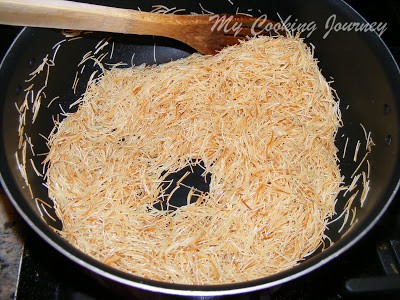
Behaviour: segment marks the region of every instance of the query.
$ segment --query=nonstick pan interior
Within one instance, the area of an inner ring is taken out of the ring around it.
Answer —
[[[326,231],[330,246],[323,251],[317,251],[306,260],[290,270],[254,281],[235,284],[208,286],[189,286],[152,281],[124,273],[101,264],[77,250],[57,235],[50,227],[61,229],[62,224],[55,214],[52,201],[48,197],[43,178],[37,175],[33,165],[40,170],[44,156],[39,154],[47,152],[46,139],[54,125],[54,118],[62,119],[65,114],[77,110],[77,105],[70,106],[81,96],[92,73],[101,74],[101,68],[92,60],[87,62],[83,71],[80,63],[84,55],[90,51],[98,57],[104,56],[103,65],[123,62],[125,67],[143,64],[159,64],[188,56],[193,52],[189,47],[166,38],[118,35],[99,33],[64,34],[58,30],[25,28],[20,34],[2,63],[0,73],[1,138],[0,142],[1,152],[0,162],[2,183],[7,193],[19,212],[41,237],[69,258],[93,272],[131,286],[162,292],[182,294],[230,294],[264,288],[289,280],[314,269],[340,254],[362,237],[376,222],[388,206],[398,187],[400,168],[398,160],[400,79],[398,67],[380,38],[374,32],[332,32],[324,39],[326,20],[334,13],[338,22],[366,22],[343,2],[319,1],[269,1],[268,5],[254,1],[249,5],[233,5],[228,1],[221,3],[203,1],[201,6],[194,1],[182,2],[173,5],[187,10],[177,13],[188,12],[205,13],[209,11],[234,13],[238,11],[260,15],[267,13],[270,19],[278,12],[281,19],[293,18],[305,23],[315,22],[316,28],[311,34],[304,32],[305,41],[315,48],[315,55],[326,78],[333,80],[332,87],[337,91],[344,125],[337,134],[338,157],[345,182],[349,186],[356,175],[360,175],[357,185],[359,192],[349,210],[347,218],[344,209],[353,193],[341,193],[336,204],[337,220],[331,223]],[[25,149],[19,146],[19,132],[21,113],[17,110],[26,98],[35,100],[47,79],[47,86],[42,90],[40,107],[36,117],[33,107],[26,111],[22,140],[27,141]],[[363,176],[369,181],[369,190],[364,202],[362,198]],[[29,187],[20,173],[25,150],[25,166]],[[32,78],[35,70],[43,63],[43,71]],[[374,144],[369,152],[367,145],[370,137]],[[148,11],[152,8],[150,2],[143,9]],[[33,83],[33,96],[27,91]],[[358,146],[358,154],[355,162],[354,151]],[[80,81],[75,81],[78,73]],[[137,7],[131,2],[133,8]]]

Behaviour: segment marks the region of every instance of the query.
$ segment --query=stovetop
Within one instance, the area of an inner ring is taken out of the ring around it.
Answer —
[[[359,242],[349,250],[336,259],[314,271],[297,279],[265,291],[242,295],[227,297],[221,299],[272,299],[279,300],[300,299],[373,299],[377,297],[387,299],[400,299],[400,195],[397,195],[390,207],[375,227]],[[35,233],[26,226],[25,245],[22,259],[16,296],[16,300],[31,299],[89,299],[93,300],[123,298],[122,294],[117,295],[112,291],[99,284],[81,268],[78,267],[41,240]],[[400,41],[398,33],[400,28],[400,3],[396,0],[381,0],[378,5],[371,1],[351,0],[346,1],[355,8],[369,21],[382,21],[388,23],[388,28],[382,37],[389,47],[400,65]],[[0,42],[0,56],[3,56],[19,29],[14,27],[0,26],[1,37]],[[158,299],[183,299],[178,297],[154,294],[150,294],[145,298]],[[220,299],[202,297],[198,299]]]

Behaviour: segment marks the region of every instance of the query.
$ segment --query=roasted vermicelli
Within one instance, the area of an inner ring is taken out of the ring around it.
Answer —
[[[157,66],[143,66],[105,71],[102,77],[90,84],[77,111],[63,120],[49,138],[48,166],[46,176],[49,195],[55,202],[57,213],[63,223],[63,230],[58,232],[79,249],[110,266],[144,277],[169,282],[195,284],[213,284],[237,282],[263,277],[294,266],[322,244],[327,221],[334,213],[334,203],[341,186],[341,178],[334,139],[341,122],[339,108],[329,85],[321,74],[312,52],[302,40],[296,37],[259,37],[225,49],[215,56],[193,55],[187,58]],[[200,200],[178,208],[171,214],[153,207],[160,198],[161,184],[169,173],[182,169],[194,161],[201,161],[211,177],[209,192],[200,194]]]

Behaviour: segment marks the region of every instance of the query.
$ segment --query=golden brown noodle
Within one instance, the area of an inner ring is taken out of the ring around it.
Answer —
[[[84,252],[113,267],[151,279],[178,283],[201,284],[229,283],[259,278],[292,267],[322,244],[327,220],[334,212],[335,199],[340,189],[341,177],[337,162],[334,138],[341,123],[338,105],[310,50],[301,39],[260,37],[223,50],[216,56],[193,55],[188,58],[153,67],[144,66],[106,71],[102,78],[90,84],[77,111],[58,124],[58,130],[49,137],[50,150],[46,160],[49,164],[46,175],[50,198],[55,200],[57,213],[63,222],[62,236]],[[160,184],[168,174],[162,175],[165,170],[176,171],[199,159],[203,160],[206,171],[211,173],[210,192],[202,195],[202,200],[177,209],[173,215],[153,208],[161,189]]]

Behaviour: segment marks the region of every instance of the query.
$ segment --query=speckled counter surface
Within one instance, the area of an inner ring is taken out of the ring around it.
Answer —
[[[8,199],[2,188],[0,186],[0,299],[14,299],[16,296],[16,288],[17,286],[19,269],[23,250],[23,222]]]

